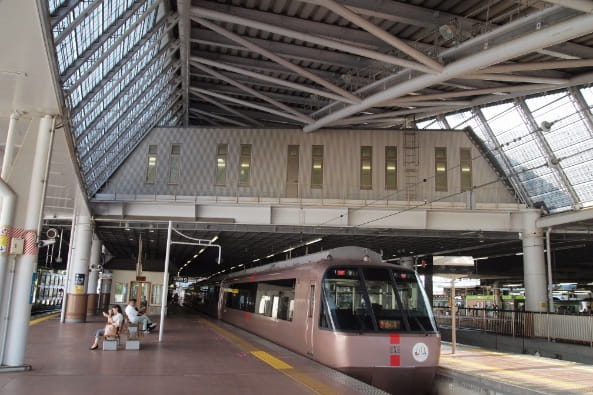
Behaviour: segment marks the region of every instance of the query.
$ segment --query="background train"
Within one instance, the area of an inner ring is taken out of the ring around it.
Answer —
[[[383,262],[377,253],[358,247],[342,247],[335,249],[254,268],[211,281],[199,283],[194,286],[192,305],[198,309],[336,369],[390,392],[400,394],[430,393],[440,356],[440,337],[423,289],[413,271]]]
[[[61,308],[64,295],[65,281],[65,274],[62,272],[58,272],[42,269],[37,271],[35,278],[32,299],[32,313],[37,314],[47,312],[56,311]]]

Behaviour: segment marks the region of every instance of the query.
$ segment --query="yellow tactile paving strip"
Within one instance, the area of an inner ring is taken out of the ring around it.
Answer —
[[[39,318],[30,320],[29,325],[29,326],[38,324],[39,323],[56,317],[60,315],[61,313],[57,312],[59,313],[53,313]]]
[[[469,375],[499,382],[552,394],[593,394],[593,366],[527,355],[498,353],[465,346],[458,346],[455,354],[451,354],[451,347],[443,345],[441,354],[440,367]]]
[[[259,350],[256,346],[236,335],[205,319],[199,318],[200,322],[217,332],[267,364],[282,373],[305,386],[314,392],[321,395],[335,395],[340,393],[327,385],[297,370],[292,366],[264,351]]]

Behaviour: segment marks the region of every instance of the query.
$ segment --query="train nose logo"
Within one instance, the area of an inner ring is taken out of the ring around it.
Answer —
[[[429,354],[429,350],[427,345],[423,343],[416,343],[413,347],[412,352],[414,359],[419,362],[423,362],[427,359]]]

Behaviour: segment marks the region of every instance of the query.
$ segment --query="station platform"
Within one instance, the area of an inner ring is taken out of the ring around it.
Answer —
[[[442,343],[438,385],[438,395],[485,394],[515,394],[519,395],[542,394],[593,394],[593,366],[530,355],[500,353],[472,347],[457,345],[455,354],[451,354],[451,346],[447,343]]]
[[[30,326],[25,362],[33,367],[30,371],[0,373],[0,395],[65,395],[96,394],[100,395],[195,394],[276,394],[289,395],[312,394],[384,394],[384,392],[229,325],[195,314],[176,314],[166,319],[162,344],[158,342],[158,330],[141,338],[141,349],[137,351],[125,350],[123,343],[117,351],[89,350],[94,333],[104,326],[104,319],[96,318],[81,324],[60,324],[57,315]]]

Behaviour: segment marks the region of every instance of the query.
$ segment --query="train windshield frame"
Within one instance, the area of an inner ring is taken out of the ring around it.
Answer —
[[[369,332],[408,332],[437,333],[436,324],[425,293],[415,273],[386,267],[374,266],[335,266],[327,269],[323,277],[321,291],[322,299],[320,317],[320,328],[338,331]]]

